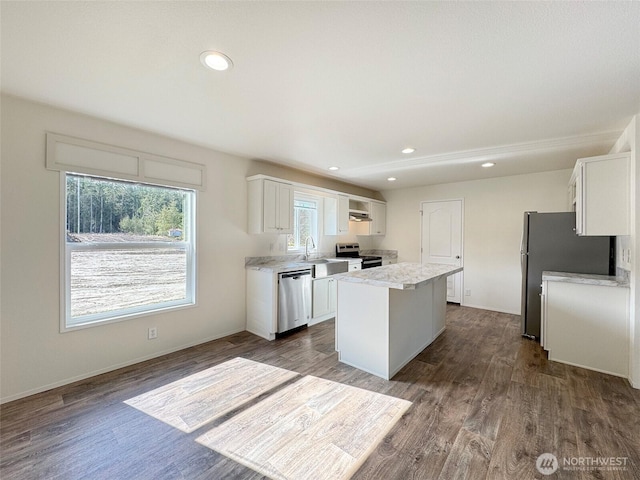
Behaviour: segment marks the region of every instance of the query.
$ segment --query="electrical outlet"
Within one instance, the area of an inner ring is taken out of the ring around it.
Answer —
[[[470,289],[466,289],[465,292],[465,296],[471,296],[471,291]]]
[[[157,327],[152,327],[148,329],[148,338],[149,340],[158,338],[157,337]]]

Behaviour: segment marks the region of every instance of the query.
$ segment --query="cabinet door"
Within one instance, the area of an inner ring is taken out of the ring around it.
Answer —
[[[324,227],[324,235],[337,235],[338,231],[338,224],[337,220],[338,210],[338,199],[335,197],[325,197],[323,202],[323,206],[324,212],[323,211]]]
[[[629,364],[628,347],[629,343],[628,328],[628,299],[629,289],[624,287],[593,285],[548,281],[545,290],[545,314],[544,347],[549,353],[549,360],[557,361],[610,374],[627,377]]]
[[[621,153],[587,158],[578,160],[572,180],[575,176],[575,195],[576,231],[579,235],[592,236],[630,235],[631,214],[630,203],[630,158],[629,153]]]
[[[263,229],[265,233],[279,233],[279,224],[278,219],[279,213],[279,183],[268,180],[264,180],[263,187]]]
[[[344,235],[349,233],[349,198],[345,195],[336,195],[338,196],[324,197],[324,235]]]
[[[323,278],[313,280],[313,299],[312,306],[313,318],[324,316],[330,312],[329,305],[329,300],[330,280],[334,280],[329,278]]]
[[[280,233],[293,233],[293,221],[294,199],[294,191],[292,185],[283,184],[279,184],[278,209],[278,224]]]
[[[386,235],[386,205],[381,203],[371,202],[370,205],[370,214],[372,221],[370,225],[370,235]]]
[[[337,310],[337,281],[332,278],[329,279],[328,298],[328,306],[329,312],[327,313],[335,314]]]
[[[294,195],[293,186],[269,180],[264,180],[263,195],[263,229],[265,233],[292,233],[293,217],[293,199]]]
[[[583,166],[583,197],[584,201],[583,208],[583,234],[588,235],[626,235],[630,234],[629,223],[630,216],[629,173],[629,164],[627,156],[605,156],[602,160],[585,162]]]
[[[250,269],[246,271],[246,330],[268,340],[274,340],[277,330],[278,282],[276,273]]]
[[[338,210],[337,214],[338,220],[338,234],[340,235],[349,234],[349,198],[345,195],[338,195]]]

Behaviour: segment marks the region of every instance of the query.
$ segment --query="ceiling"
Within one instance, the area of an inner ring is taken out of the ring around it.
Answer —
[[[606,153],[640,106],[640,2],[193,2],[1,1],[1,87],[4,92],[154,132],[237,155],[276,162],[379,190],[569,168],[578,157]],[[205,69],[198,58],[203,50],[219,50],[233,59],[234,68],[223,73]],[[478,165],[489,159],[497,165],[485,170]],[[408,156],[399,152],[409,145],[417,150]],[[341,167],[336,173],[327,170],[329,166]]]

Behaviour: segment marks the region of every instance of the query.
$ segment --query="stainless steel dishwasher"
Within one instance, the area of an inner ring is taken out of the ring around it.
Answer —
[[[281,333],[307,324],[311,317],[311,290],[312,280],[311,269],[298,271],[288,272],[279,274],[278,318],[278,328],[277,333]]]

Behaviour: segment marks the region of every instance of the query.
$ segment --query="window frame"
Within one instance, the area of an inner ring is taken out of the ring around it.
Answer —
[[[196,220],[197,190],[121,179],[99,175],[60,170],[60,240],[61,244],[60,267],[61,277],[60,300],[60,332],[62,333],[109,324],[160,313],[197,306],[196,259]],[[186,198],[183,212],[184,218],[184,230],[188,233],[184,241],[153,242],[123,242],[81,243],[67,242],[67,200],[66,181],[67,175],[79,175],[106,181],[186,191],[190,193]],[[81,320],[74,324],[71,314],[71,256],[73,251],[105,250],[168,249],[185,250],[186,256],[186,294],[184,299],[175,300],[87,315],[77,317]]]
[[[288,241],[290,235],[299,236],[297,231],[296,233],[296,226],[298,225],[298,221],[295,210],[301,207],[296,207],[294,203],[298,200],[315,203],[316,206],[315,211],[316,212],[315,225],[312,229],[311,237],[317,242],[319,241],[320,223],[322,197],[310,194],[304,192],[294,191],[294,201],[293,224],[292,228],[294,233],[287,235],[287,253],[295,254],[304,253],[305,249],[304,244],[299,245],[295,248],[289,248]]]

